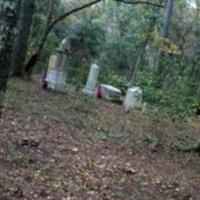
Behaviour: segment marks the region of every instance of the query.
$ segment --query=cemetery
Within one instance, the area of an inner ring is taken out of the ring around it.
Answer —
[[[111,85],[104,84],[98,83],[98,77],[101,69],[98,65],[93,63],[91,66],[85,87],[82,90],[82,92],[88,95],[95,96],[98,98],[102,98],[112,102],[115,101],[119,102],[123,105],[126,112],[130,111],[134,109],[142,109],[142,90],[138,87],[133,87],[128,89],[125,96],[122,96],[122,92],[117,88]],[[46,76],[43,83],[42,84],[46,83],[47,84],[47,88],[58,92],[63,92],[67,91],[65,88],[66,85],[67,73],[65,70],[65,65],[67,57],[67,54],[70,50],[70,45],[67,39],[63,39],[59,47],[56,51],[56,55],[52,55],[49,60],[49,64]]]
[[[0,0],[0,200],[200,200],[200,66],[200,55],[199,51],[200,41],[200,29],[199,0],[141,0],[37,0]]]

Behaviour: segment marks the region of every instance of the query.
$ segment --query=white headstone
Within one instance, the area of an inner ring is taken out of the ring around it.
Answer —
[[[95,92],[96,85],[98,76],[99,74],[100,69],[96,64],[92,64],[91,67],[89,75],[87,81],[87,83],[84,89],[83,88],[83,92],[87,93],[88,94],[94,94]]]
[[[56,55],[51,56],[49,63],[49,64],[46,81],[47,81],[48,87],[49,88],[53,90],[60,91],[64,91],[65,87],[66,77],[67,75],[64,69],[66,60],[67,58],[66,52],[69,51],[70,47],[70,45],[67,39],[63,39],[60,44],[58,49],[57,50]]]
[[[61,52],[59,52],[55,55],[51,56],[49,63],[49,67],[48,68],[46,80],[47,82],[48,88],[53,90],[63,92],[65,88],[66,77],[66,73],[62,67],[61,65],[63,56]]]
[[[124,100],[124,107],[126,112],[130,111],[131,109],[138,108],[142,108],[142,90],[138,87],[135,87],[128,89],[126,96]]]

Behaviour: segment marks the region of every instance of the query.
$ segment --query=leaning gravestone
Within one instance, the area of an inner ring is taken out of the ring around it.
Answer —
[[[100,84],[100,97],[101,97],[107,100],[112,101],[121,101],[122,94],[121,90],[120,90],[117,88],[111,85],[104,84]]]
[[[87,81],[86,85],[83,90],[84,93],[94,95],[95,93],[96,85],[100,69],[99,66],[95,65],[97,64],[92,64],[91,67],[89,75]]]
[[[129,88],[128,90],[125,98],[123,104],[126,112],[131,111],[133,109],[138,108],[136,109],[141,109],[142,107],[142,90],[138,87],[132,87],[134,88]]]

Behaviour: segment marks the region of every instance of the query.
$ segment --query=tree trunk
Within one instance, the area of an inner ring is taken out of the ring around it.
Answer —
[[[131,70],[130,77],[129,87],[132,87],[135,83],[138,70],[143,57],[144,57],[145,51],[151,35],[154,30],[154,29],[156,22],[156,18],[153,18],[150,22],[148,26],[147,34],[146,39],[142,42],[141,46],[140,51],[135,64],[132,68]]]
[[[53,0],[49,0],[48,10],[47,19],[43,34],[41,41],[37,49],[33,54],[26,62],[24,65],[24,74],[26,79],[30,79],[30,77],[33,71],[33,69],[38,60],[39,60],[41,52],[44,46],[48,36],[49,32],[50,32],[49,27],[50,24],[52,20],[53,12],[53,7],[54,3]]]
[[[169,28],[172,15],[173,11],[173,6],[174,0],[167,0],[166,12],[165,15],[163,24],[162,37],[167,39],[168,37],[169,39]],[[161,75],[164,69],[163,69],[164,67],[161,62],[162,58],[166,57],[165,56],[161,49],[159,49],[156,62],[156,68],[158,77],[160,75]]]
[[[169,31],[170,21],[172,16],[173,8],[173,4],[174,0],[167,0],[167,8],[166,13],[164,18],[163,29],[162,37],[167,38],[169,37]]]
[[[23,75],[26,80],[30,80],[34,67],[38,61],[40,57],[41,51],[42,50],[38,48],[38,49],[28,60],[25,64],[24,66],[25,70]]]
[[[5,95],[7,83],[11,61],[11,56],[13,44],[15,30],[14,30],[16,26],[19,4],[19,0],[0,0],[0,116],[2,110],[4,95]]]
[[[27,46],[28,40],[30,33],[30,29],[32,24],[32,20],[35,6],[35,0],[21,0],[21,7],[19,15],[19,29],[14,45],[14,50],[12,55],[11,72],[11,76],[16,77],[22,77],[23,73],[23,66],[25,59],[27,51]]]
[[[144,57],[145,50],[149,40],[149,37],[147,37],[143,43],[142,43],[139,55],[138,56],[136,62],[131,71],[131,78],[129,83],[129,87],[131,87],[135,84],[137,72],[138,72],[139,66],[141,62],[143,55]]]

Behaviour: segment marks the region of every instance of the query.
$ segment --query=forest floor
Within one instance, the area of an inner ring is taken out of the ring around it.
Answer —
[[[125,113],[122,106],[101,100],[97,100],[79,93],[70,92],[66,94],[60,94],[42,90],[36,82],[26,82],[18,80],[10,82],[3,116],[0,122],[0,200],[15,200],[19,199],[30,200],[126,200],[200,200],[200,157],[198,153],[188,153],[180,151],[177,146],[190,144],[198,139],[200,132],[200,121],[196,119],[180,120],[176,119],[172,120],[163,114],[158,115],[152,113],[142,114],[138,111],[131,113]]]

